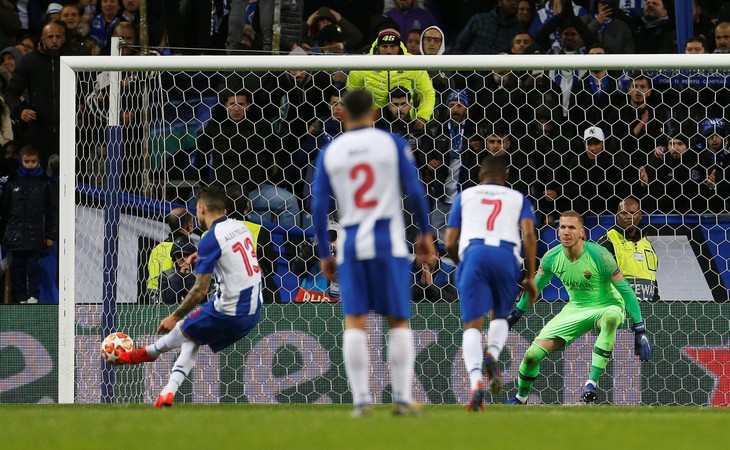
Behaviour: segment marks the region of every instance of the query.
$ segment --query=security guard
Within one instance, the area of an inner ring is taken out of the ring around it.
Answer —
[[[656,273],[658,265],[658,258],[650,242],[643,236],[642,231],[638,226],[642,216],[639,201],[632,197],[628,197],[620,202],[616,216],[616,223],[599,242],[613,254],[616,259],[619,268],[634,289],[637,297],[641,301],[659,301],[659,294],[656,279]]]

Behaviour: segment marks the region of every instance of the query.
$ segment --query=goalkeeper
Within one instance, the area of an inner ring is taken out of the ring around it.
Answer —
[[[519,367],[518,393],[506,402],[515,405],[525,404],[531,388],[538,375],[540,362],[551,352],[562,350],[582,335],[594,330],[599,332],[593,351],[590,373],[580,397],[586,403],[593,403],[597,396],[597,381],[605,369],[613,351],[617,329],[623,323],[627,309],[633,321],[631,328],[635,334],[635,354],[639,356],[641,361],[649,361],[652,352],[651,343],[647,335],[636,296],[611,255],[605,248],[597,244],[584,241],[585,235],[583,217],[575,211],[566,211],[560,216],[559,235],[562,245],[550,249],[543,258],[535,280],[540,292],[556,274],[562,282],[569,295],[570,300],[561,311],[546,324],[527,351]],[[510,329],[530,306],[527,294],[523,293],[516,307],[508,317]]]

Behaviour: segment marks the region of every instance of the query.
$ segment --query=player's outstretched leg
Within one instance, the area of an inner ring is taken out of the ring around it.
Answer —
[[[119,355],[119,360],[124,364],[137,364],[145,362],[151,362],[156,360],[157,356],[152,357],[146,352],[146,347],[142,347],[128,352],[124,352]]]
[[[518,391],[516,395],[506,402],[509,404],[523,404],[527,403],[527,398],[534,382],[539,374],[539,367],[540,363],[549,353],[548,351],[534,343],[528,349],[519,368]]]
[[[192,342],[182,333],[181,326],[182,322],[178,322],[171,332],[161,337],[154,343],[130,352],[121,353],[119,359],[125,364],[137,364],[145,362],[151,362],[156,360],[160,354],[179,347],[185,342]]]
[[[581,394],[582,401],[586,403],[594,403],[597,397],[597,384],[598,380],[605,370],[614,348],[617,328],[621,324],[623,319],[621,313],[613,309],[607,309],[603,313],[599,321],[600,332],[595,344],[592,355],[592,360],[589,378],[586,382]]]
[[[181,348],[181,352],[173,367],[168,383],[162,390],[153,406],[158,407],[167,407],[172,406],[174,399],[176,393],[182,383],[195,365],[199,347],[200,346],[191,341],[187,341],[182,344]]]

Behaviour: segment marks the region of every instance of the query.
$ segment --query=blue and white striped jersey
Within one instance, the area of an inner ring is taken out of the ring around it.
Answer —
[[[463,259],[463,253],[468,245],[477,241],[486,245],[512,248],[518,264],[522,263],[520,225],[521,219],[531,219],[535,223],[535,215],[531,203],[522,193],[504,186],[493,184],[481,184],[464,190],[456,197],[452,206],[447,226],[461,229],[459,241],[459,256]]]
[[[407,142],[400,137],[375,128],[362,128],[349,131],[333,140],[324,150],[318,159],[316,176],[313,190],[314,198],[312,206],[313,218],[320,256],[328,256],[327,233],[329,199],[332,194],[337,200],[340,227],[337,256],[338,262],[373,259],[377,257],[405,257],[410,253],[405,241],[402,197],[407,194],[413,208],[416,224],[422,232],[428,230],[428,214],[424,188],[418,177],[417,170]]]
[[[252,236],[249,230],[242,221],[223,217],[214,222],[209,230],[201,239],[198,245],[198,259],[195,264],[195,272],[200,273],[212,273],[217,283],[218,288],[213,299],[215,310],[229,316],[242,316],[255,314],[262,301],[261,290],[261,275]]]

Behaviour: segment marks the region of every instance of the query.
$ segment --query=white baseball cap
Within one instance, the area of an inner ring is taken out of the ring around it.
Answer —
[[[47,14],[49,14],[60,13],[63,7],[61,4],[57,3],[50,3],[47,8],[46,13]]]
[[[605,140],[605,136],[603,130],[598,127],[594,126],[586,129],[584,133],[584,141],[591,139],[597,139],[603,142]]]

